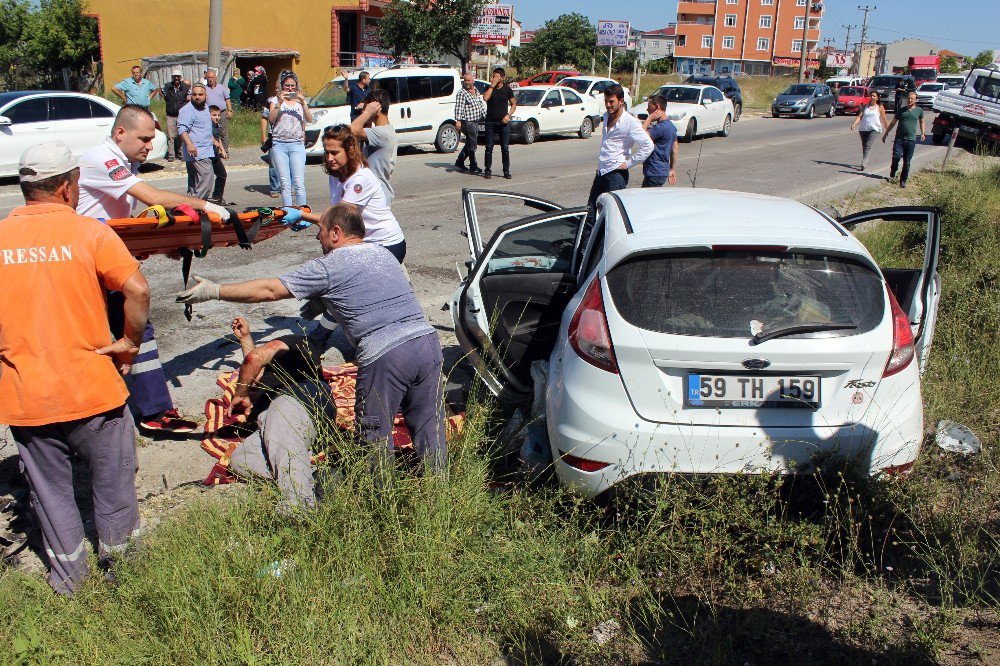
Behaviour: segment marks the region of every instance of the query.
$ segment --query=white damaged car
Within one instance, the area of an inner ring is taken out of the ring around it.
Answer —
[[[870,210],[836,220],[809,206],[786,199],[716,189],[628,189],[600,196],[593,231],[584,233],[585,208],[566,208],[534,196],[479,190],[462,192],[471,257],[469,274],[454,294],[451,306],[457,337],[489,390],[506,399],[523,399],[532,392],[531,364],[541,359],[549,362],[545,396],[546,425],[555,473],[563,484],[580,495],[594,497],[629,478],[658,473],[742,473],[766,470],[788,473],[810,470],[818,454],[838,453],[857,460],[872,474],[907,472],[918,455],[923,435],[920,375],[930,351],[941,288],[937,269],[941,223],[936,209],[913,206]],[[861,223],[900,226],[926,238],[912,265],[880,267],[850,229]],[[525,205],[538,213],[525,218]]]

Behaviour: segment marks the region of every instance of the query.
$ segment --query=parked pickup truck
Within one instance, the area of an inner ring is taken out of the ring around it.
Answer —
[[[948,136],[957,126],[959,130],[959,136],[978,141],[988,141],[1000,145],[1000,69],[988,68],[976,68],[969,74],[962,88],[942,90],[936,97],[933,103],[933,108],[937,113],[932,129],[932,139],[935,144],[943,144]]]

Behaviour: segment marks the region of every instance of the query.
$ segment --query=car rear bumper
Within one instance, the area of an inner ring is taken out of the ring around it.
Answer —
[[[923,434],[922,406],[918,394],[899,381],[895,397],[880,389],[870,396],[869,405],[857,423],[841,426],[824,425],[820,416],[804,415],[804,419],[814,419],[815,424],[792,427],[698,425],[657,423],[642,419],[634,411],[619,377],[582,362],[569,347],[563,347],[562,359],[553,354],[546,398],[547,427],[556,473],[562,485],[575,494],[591,499],[626,479],[640,474],[663,473],[707,474],[770,471],[792,473],[814,469],[819,455],[837,454],[858,460],[873,474],[890,467],[904,465],[916,459]],[[567,455],[608,465],[601,470],[588,472],[567,462]]]

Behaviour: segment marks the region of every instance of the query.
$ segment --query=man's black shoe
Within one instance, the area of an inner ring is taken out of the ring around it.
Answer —
[[[478,167],[473,167],[469,169],[470,173],[478,175],[483,173],[482,169]]]
[[[512,177],[510,173],[505,171],[502,176],[506,179],[511,179]]]
[[[464,164],[462,164],[458,162],[457,161],[454,165],[455,169],[465,172],[467,170]]]
[[[490,170],[486,170],[484,173],[484,178],[487,179],[491,179],[492,175]]]

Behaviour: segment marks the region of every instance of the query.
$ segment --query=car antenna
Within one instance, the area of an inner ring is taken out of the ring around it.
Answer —
[[[700,164],[700,160],[703,147],[704,143],[700,141],[699,144],[699,153],[698,158],[696,162],[696,166],[693,175],[689,169],[687,173],[690,183],[691,181],[692,188],[696,188],[696,184],[698,172]]]

